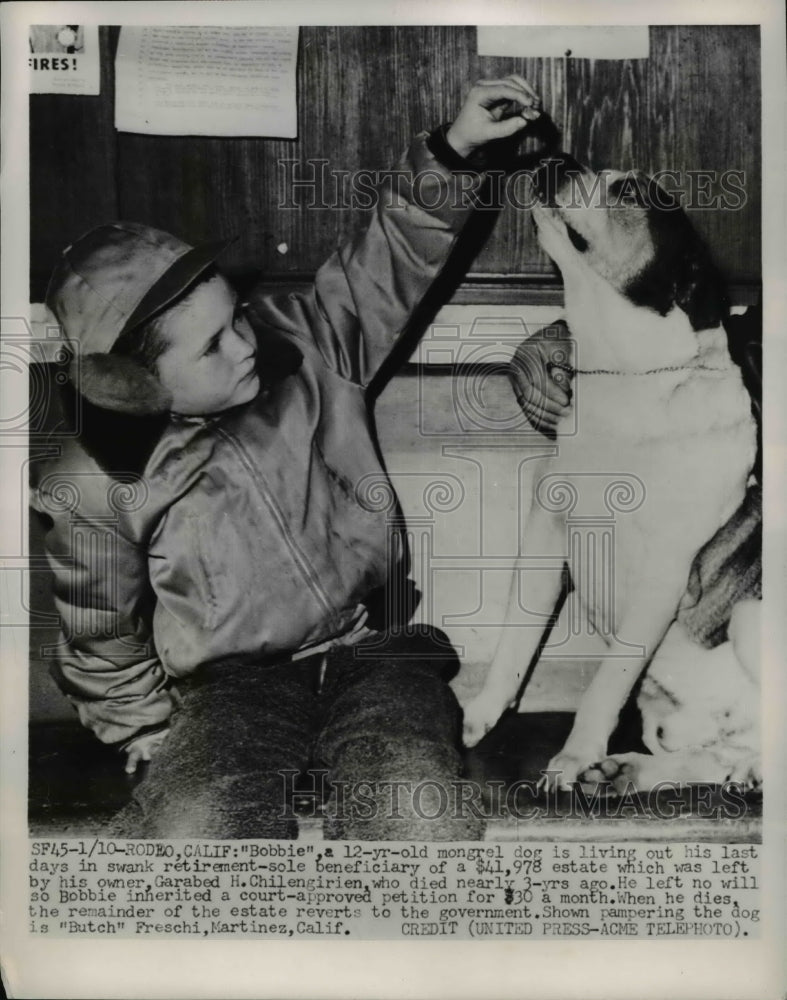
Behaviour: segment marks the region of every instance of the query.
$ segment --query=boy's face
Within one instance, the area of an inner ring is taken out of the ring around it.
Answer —
[[[187,415],[208,415],[248,402],[256,397],[261,387],[255,364],[256,339],[248,321],[238,309],[236,295],[224,278],[219,275],[199,285],[164,316],[163,334],[168,346],[157,362],[157,375],[172,397],[171,411]]]

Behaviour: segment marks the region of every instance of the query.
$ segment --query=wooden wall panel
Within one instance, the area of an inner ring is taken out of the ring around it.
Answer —
[[[684,186],[687,170],[745,170],[747,203],[740,211],[700,210],[693,215],[731,281],[758,282],[760,264],[760,87],[757,27],[652,27],[650,59],[614,61],[490,58],[477,56],[474,27],[379,27],[304,27],[301,31],[298,77],[298,140],[142,136],[112,131],[111,61],[118,31],[102,29],[103,87],[101,98],[31,98],[31,145],[34,154],[33,285],[39,288],[59,249],[90,225],[115,214],[168,228],[192,241],[238,234],[238,240],[226,259],[231,271],[263,271],[269,279],[310,275],[348,233],[365,223],[361,208],[336,207],[335,172],[384,169],[392,164],[412,134],[452,117],[473,80],[521,72],[541,93],[546,109],[563,129],[565,148],[595,166],[680,170]],[[555,273],[537,245],[529,213],[508,205],[470,270],[490,281],[545,281]],[[280,208],[293,198],[287,160],[296,160],[307,177],[314,161],[324,161],[324,180],[316,188],[326,207],[307,207],[304,192],[294,197],[300,207]]]
[[[757,280],[760,273],[761,249],[760,226],[761,204],[760,152],[761,144],[761,82],[758,26],[743,26],[732,29],[714,26],[694,30],[684,27],[668,29],[677,36],[677,84],[672,104],[676,122],[672,163],[675,167],[711,171],[737,170],[745,175],[746,205],[739,210],[697,208],[691,213],[694,223],[706,237],[717,261],[726,273],[740,280]],[[711,185],[712,195],[722,195],[717,183]]]
[[[30,95],[29,103],[31,300],[42,301],[50,274],[62,249],[84,232],[117,216],[118,208],[116,177],[116,135],[113,125],[114,80],[109,29],[103,26],[98,32],[101,57],[101,87],[99,96]]]

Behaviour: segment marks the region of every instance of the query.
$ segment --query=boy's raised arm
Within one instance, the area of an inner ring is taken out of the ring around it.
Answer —
[[[307,294],[284,294],[252,298],[250,313],[261,325],[277,328],[305,340],[315,342],[326,363],[344,377],[367,386],[407,326],[410,317],[445,264],[467,218],[472,211],[485,175],[473,161],[487,141],[513,136],[539,115],[537,95],[520,76],[498,81],[483,81],[474,86],[453,125],[419,135],[395,169],[386,172],[377,192],[373,218],[367,230],[338,250],[318,271],[313,288]]]

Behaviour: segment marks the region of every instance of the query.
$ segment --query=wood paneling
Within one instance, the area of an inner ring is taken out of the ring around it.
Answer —
[[[116,134],[113,127],[114,81],[109,28],[103,27],[98,30],[101,56],[101,88],[99,96],[31,95],[29,140],[30,156],[30,215],[31,301],[42,301],[49,276],[62,249],[86,231],[118,216],[116,173]]]
[[[32,295],[39,299],[59,249],[88,227],[115,215],[161,226],[193,241],[237,234],[238,240],[226,259],[231,271],[263,271],[270,280],[312,273],[346,235],[365,222],[361,208],[336,206],[337,172],[384,169],[392,164],[412,134],[451,118],[474,79],[520,72],[540,91],[546,109],[563,129],[564,147],[593,166],[679,170],[681,191],[690,185],[689,171],[744,171],[746,203],[737,211],[712,208],[693,211],[693,218],[730,280],[756,284],[760,271],[760,83],[758,27],[652,27],[650,59],[620,61],[478,58],[473,27],[382,27],[304,27],[301,31],[298,77],[298,140],[144,136],[114,132],[111,65],[118,29],[102,29],[102,94],[99,98],[31,97],[32,201]],[[529,213],[508,205],[472,266],[473,273],[504,278],[538,282],[553,277],[553,269],[536,244]],[[329,207],[308,207],[308,191],[292,194],[293,159],[302,178],[317,170],[316,190]]]
[[[668,169],[679,171],[684,178],[682,189],[692,195],[691,219],[711,247],[716,261],[731,281],[758,282],[761,272],[761,90],[759,26],[666,27],[651,30],[651,56],[649,60],[649,84],[650,158],[645,167],[649,172]],[[724,191],[724,173],[734,171],[742,175],[745,203],[739,208],[724,207],[738,200]],[[706,183],[696,171],[706,172],[717,179],[709,183],[708,191],[719,207],[702,208],[702,189]]]

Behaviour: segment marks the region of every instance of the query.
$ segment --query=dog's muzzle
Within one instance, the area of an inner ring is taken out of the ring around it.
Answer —
[[[536,193],[542,204],[554,207],[558,193],[572,177],[583,173],[583,167],[579,162],[567,153],[560,153],[543,161],[541,166],[534,173],[533,180]]]

